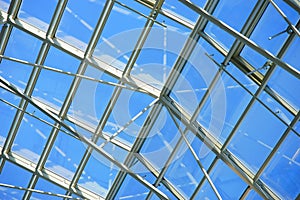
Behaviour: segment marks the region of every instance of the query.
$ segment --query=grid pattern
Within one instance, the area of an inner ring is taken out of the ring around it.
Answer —
[[[1,25],[0,42],[0,149],[0,199],[171,199],[299,199],[300,151],[299,128],[300,84],[299,45],[300,9],[298,0],[261,0],[257,1],[213,0],[186,1],[158,0],[91,0],[87,1],[59,0],[40,1],[36,0],[0,0]]]

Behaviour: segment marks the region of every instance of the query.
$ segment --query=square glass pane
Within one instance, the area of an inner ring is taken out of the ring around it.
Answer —
[[[117,101],[103,130],[103,132],[120,140],[130,146],[131,146],[137,137],[144,122],[148,114],[151,109],[150,104],[154,99],[148,95],[142,93],[124,89],[119,96]],[[123,131],[116,135],[115,134],[122,129]],[[136,117],[139,116],[139,117],[133,121],[131,120]],[[125,125],[127,127],[124,129]]]
[[[200,101],[203,96],[207,90],[213,78],[217,71],[218,67],[213,61],[209,59],[205,50],[200,45],[195,48],[193,52],[178,78],[174,86],[170,95],[173,99],[179,103],[186,111],[192,115]]]
[[[78,186],[79,185],[87,189],[100,195],[105,198],[119,170],[119,168],[100,154],[99,153],[94,151],[90,157],[78,182]]]
[[[25,114],[23,118],[15,139],[13,144],[12,151],[35,163],[37,163],[42,152],[46,142],[52,129],[52,127],[45,123],[29,115]],[[28,105],[26,111],[33,114],[35,116],[52,124],[55,124],[50,118],[46,116],[33,106]]]
[[[300,174],[300,138],[291,131],[278,150],[273,158],[261,176],[262,181],[264,182],[272,189],[284,199],[296,199],[300,192],[300,184],[299,180]]]
[[[46,192],[51,192],[52,194],[56,194],[65,195],[65,193],[66,191],[62,188],[42,178],[39,178],[37,183],[36,184],[34,189]],[[60,197],[44,194],[37,193],[33,192],[30,198],[36,200],[58,200],[62,198],[63,197]]]
[[[65,178],[71,180],[77,168],[78,164],[79,164],[86,149],[86,145],[85,145],[80,141],[62,132],[59,132],[57,136],[53,146],[46,163],[44,168],[46,168],[59,175],[60,175]]]
[[[52,107],[59,109],[62,105],[69,89],[74,78],[75,77],[48,70],[42,69],[37,81],[34,92],[33,91],[33,96],[39,99]],[[79,65],[79,60],[69,55],[64,52],[52,47],[49,51],[46,60],[44,64],[46,66],[52,67],[66,72],[76,73],[77,69]]]
[[[3,146],[9,131],[15,115],[17,110],[13,107],[2,101],[6,101],[15,105],[16,106],[18,106],[20,99],[19,97],[15,95],[0,87],[0,119],[1,123],[0,128],[0,146]]]
[[[49,0],[44,2],[39,0],[24,0],[21,5],[18,17],[23,20],[29,23],[46,32],[55,9],[57,2],[58,1],[53,0]]]
[[[18,186],[26,188],[32,174],[20,167],[7,161],[6,161],[1,173],[0,176],[1,183]],[[4,187],[0,187],[0,199],[22,199],[24,192],[23,190],[13,189]]]
[[[96,47],[93,55],[104,62],[117,68],[123,70],[125,67],[130,55],[134,49],[137,41],[141,33],[146,22],[146,18],[118,4],[114,4],[114,5],[104,28],[101,36]],[[147,16],[150,10],[147,10]],[[142,13],[145,8],[143,8]]]
[[[259,103],[255,102],[253,106],[248,113],[239,128],[236,132],[228,147],[230,151],[253,171],[256,172],[267,157],[270,152],[283,133],[285,131],[286,127],[283,123],[264,107]]]
[[[283,69],[279,67],[277,67],[270,79],[267,85],[281,96],[292,106],[297,110],[299,110],[300,108],[300,100],[299,102],[300,96],[300,92],[296,92],[296,91],[300,91],[300,80],[288,72]]]
[[[100,16],[105,3],[105,0],[87,1],[83,1],[69,0],[65,9],[56,34],[57,37],[82,50],[86,48],[96,24]]]
[[[79,121],[92,128],[95,130],[102,116],[111,97],[113,91],[115,87],[110,85],[89,80],[85,79],[82,79],[76,93],[73,98],[71,106],[67,114]],[[117,83],[117,79],[113,78],[102,71],[90,66],[88,66],[84,74],[84,76],[90,77],[96,79],[106,81],[106,82]]]
[[[34,63],[42,42],[38,40],[32,36],[18,29],[14,28],[11,33],[11,35],[6,48],[5,53],[4,51],[5,56],[11,57]],[[24,91],[33,67],[8,60],[2,59],[0,66],[0,72],[2,77],[22,90]]]

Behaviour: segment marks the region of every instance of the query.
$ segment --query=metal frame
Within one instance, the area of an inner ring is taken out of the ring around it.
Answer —
[[[28,23],[21,20],[17,17],[21,6],[22,0],[12,0],[8,12],[0,11],[3,26],[0,36],[0,62],[4,59],[23,64],[33,68],[24,93],[19,90],[5,79],[0,76],[0,87],[22,98],[19,105],[14,105],[0,97],[1,102],[7,104],[17,111],[4,144],[1,148],[0,163],[0,172],[7,162],[11,162],[27,170],[33,174],[27,187],[19,187],[2,183],[0,186],[20,189],[25,191],[23,199],[30,199],[32,192],[49,194],[47,191],[36,190],[35,186],[39,178],[43,178],[63,188],[67,191],[65,195],[59,194],[50,194],[68,199],[73,193],[87,199],[114,199],[128,175],[150,190],[145,199],[151,199],[153,193],[162,199],[169,199],[158,187],[162,183],[177,199],[185,199],[184,195],[165,177],[168,167],[173,160],[181,145],[185,142],[204,175],[190,198],[195,199],[205,181],[209,182],[218,199],[222,199],[210,176],[217,162],[221,160],[233,170],[248,185],[239,199],[245,199],[252,189],[266,199],[281,199],[277,194],[261,181],[260,177],[288,135],[293,134],[300,135],[294,129],[300,118],[299,111],[273,90],[267,84],[275,69],[281,67],[296,78],[300,80],[300,71],[281,60],[295,38],[299,37],[300,19],[295,26],[290,21],[276,4],[271,0],[258,1],[240,32],[234,29],[212,15],[219,2],[218,0],[208,0],[202,9],[189,1],[181,0],[182,4],[200,15],[198,19],[194,24],[185,20],[178,15],[163,9],[164,0],[151,1],[147,0],[139,0],[135,3],[140,3],[150,8],[150,15],[145,15],[125,4],[121,1],[107,0],[85,52],[55,37],[62,16],[67,6],[68,0],[59,0],[47,32],[45,32]],[[162,90],[156,88],[130,75],[132,69],[155,22],[166,28],[166,25],[156,20],[158,15],[163,15],[192,30],[182,49]],[[256,174],[249,169],[227,149],[228,145],[255,102],[259,102],[276,117],[286,125],[286,129]],[[123,71],[99,60],[92,55],[115,3],[146,18],[146,22],[133,51]],[[226,140],[223,144],[201,125],[197,120],[199,114],[223,73],[225,73],[235,80],[241,87],[251,95],[251,99]],[[185,109],[169,96],[176,82],[200,38],[206,41],[224,56],[223,62],[219,63],[211,56],[207,55],[219,68],[203,97],[192,115],[188,114]],[[83,79],[89,80],[115,87],[114,91],[96,130],[84,123],[67,115],[73,97]],[[144,143],[163,107],[166,107],[181,135],[177,143],[160,172],[156,170],[152,163],[139,153]],[[59,131],[70,135],[88,145],[79,165],[71,181],[52,172],[44,167]],[[10,151],[24,115],[29,115],[52,127],[49,138],[37,164],[34,163]],[[250,37],[267,6],[274,6],[279,13],[291,28],[292,32],[286,40],[277,55],[273,55],[253,42]],[[79,180],[85,167],[89,161],[92,152],[98,152],[120,169],[105,198],[78,185]],[[149,95],[154,98],[153,102],[110,136],[102,132],[123,90],[131,90]],[[56,73],[61,73],[74,78],[68,93],[60,110],[50,107],[47,103],[35,99],[32,95],[41,70],[50,70]],[[5,51],[13,28],[17,28],[28,33],[42,41],[42,46],[34,63],[19,59],[6,56]],[[44,62],[51,45],[66,53],[77,58],[81,61],[76,74],[45,66]],[[209,168],[205,170],[185,135],[190,131],[209,147],[216,156]],[[116,136],[147,110],[150,111],[135,141],[131,147],[118,140]],[[270,61],[270,67],[265,75],[261,74],[255,67],[251,65],[239,54],[246,45]],[[205,29],[208,22],[212,23],[225,31],[235,38],[235,42],[228,51],[206,34]],[[258,98],[263,91],[267,93],[294,116],[292,122],[288,124]],[[226,65],[232,63],[246,74],[258,87],[257,91],[253,94],[226,70]],[[93,78],[83,75],[88,64],[118,79],[118,83],[113,83]],[[153,185],[130,169],[137,158],[156,178]],[[112,143],[129,152],[124,162],[120,162],[102,148],[108,143]],[[93,138],[90,140],[82,136],[65,123],[66,119],[93,133]],[[32,105],[54,120],[54,124],[45,121],[26,111],[28,104]],[[299,12],[299,7],[292,1],[285,0],[290,4]],[[183,131],[178,124],[178,119],[186,126]],[[104,143],[96,145],[99,138],[106,139]]]

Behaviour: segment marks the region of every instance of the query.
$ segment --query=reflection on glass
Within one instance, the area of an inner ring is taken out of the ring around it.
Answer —
[[[205,181],[201,187],[201,188],[198,192],[195,198],[196,199],[210,200],[217,199],[217,197],[215,193],[210,185],[206,179]]]
[[[249,168],[255,172],[261,165],[271,151],[274,146],[285,130],[286,126],[278,119],[258,102],[256,102],[250,110],[231,141],[228,148],[231,152],[245,163]]]
[[[86,50],[85,49],[89,41],[98,19],[100,17],[105,1],[103,0],[87,1],[83,1],[69,0],[61,20],[56,36],[61,39],[82,50]]]
[[[82,79],[74,97],[73,96],[72,104],[67,114],[74,118],[81,121],[88,126],[96,129],[100,119],[102,116],[109,101],[114,88],[114,86],[109,85],[89,80]],[[100,80],[115,83],[118,81],[116,79],[97,69],[93,67],[88,66],[84,74],[86,76]]]
[[[33,94],[33,96],[41,100],[52,107],[59,109],[62,105],[66,96],[70,86],[74,78],[75,77],[55,72],[44,69],[42,69],[35,87]],[[53,47],[49,49],[48,55],[44,64],[44,65],[62,70],[67,72],[76,73],[77,69],[79,65],[79,60]]]
[[[14,28],[12,32],[5,51],[5,56],[11,57],[23,60],[34,63],[40,47],[42,42],[32,36],[18,29]],[[1,76],[24,91],[33,67],[26,65],[15,62],[2,59],[0,66],[0,70]]]
[[[25,114],[23,118],[12,148],[12,151],[26,158],[35,163],[37,163],[41,154],[48,137],[52,129],[52,127],[29,115]],[[52,120],[51,120],[46,116],[34,107],[28,104],[26,111],[33,114],[38,117],[52,124],[54,124]]]
[[[300,91],[300,80],[280,67],[277,67],[269,81],[268,86],[285,99],[286,99],[289,104],[293,106],[296,110],[299,110],[300,106],[300,100],[299,102],[300,97],[300,93],[294,91]]]
[[[163,167],[170,154],[174,148],[180,136],[180,132],[178,131],[176,126],[168,112],[165,107],[163,108],[157,119],[155,123],[151,129],[149,135],[145,138],[145,142],[140,152],[144,157],[148,159],[159,172]]]
[[[73,175],[74,174],[86,148],[86,146],[80,141],[62,132],[59,132],[56,139],[49,156],[47,161],[44,167],[52,171],[57,174],[62,176],[70,180],[72,179]]]
[[[37,190],[39,190],[47,192],[51,192],[51,193],[64,195],[65,194],[65,190],[50,182],[43,179],[44,178],[39,178],[37,184],[36,184],[34,189]],[[31,198],[31,199],[40,200],[46,200],[61,199],[61,197],[57,197],[49,195],[37,193],[32,193]]]
[[[4,166],[4,167],[1,172],[0,177],[0,182],[5,184],[14,185],[26,188],[30,179],[31,175],[32,174],[18,166],[7,161]],[[23,190],[13,189],[10,188],[0,187],[0,199],[22,199],[24,192]],[[13,171],[13,176],[12,174]]]
[[[299,180],[300,172],[300,141],[299,137],[292,132],[291,131],[269,164],[261,176],[261,179],[269,186],[278,194],[279,194],[281,198],[286,199],[296,199],[300,192],[300,184]]]
[[[114,164],[109,161],[104,157],[98,153],[97,152],[93,152],[89,159],[88,163],[85,167],[83,172],[79,180],[78,185],[79,185],[88,189],[100,195],[105,198],[115,178],[119,170]]]
[[[3,146],[11,125],[13,121],[16,111],[16,109],[10,106],[2,101],[0,101],[0,119],[1,123],[0,136],[0,146]],[[16,106],[18,106],[20,99],[20,98],[7,91],[2,88],[0,88],[0,99],[3,100],[8,101],[8,102],[13,104]]]
[[[31,24],[46,32],[55,9],[57,3],[58,2],[53,0],[43,1],[45,2],[38,0],[30,0],[32,1],[24,0],[26,1],[22,1],[18,17]]]
[[[136,200],[137,199],[146,199],[147,196],[149,192],[150,191],[139,182],[130,176],[128,174],[123,182],[123,183],[116,196],[116,199]]]

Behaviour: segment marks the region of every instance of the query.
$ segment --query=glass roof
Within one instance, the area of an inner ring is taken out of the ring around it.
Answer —
[[[299,40],[300,32],[300,9],[298,1],[286,0],[245,1],[225,0],[172,1],[168,0],[47,0],[0,0],[0,199],[195,199],[300,199],[300,128],[299,124],[300,92]]]

